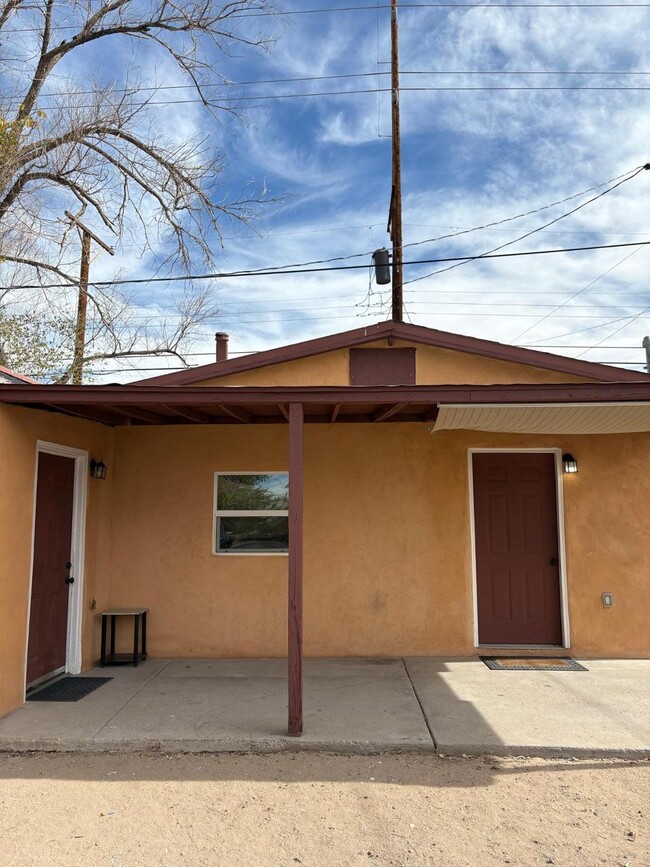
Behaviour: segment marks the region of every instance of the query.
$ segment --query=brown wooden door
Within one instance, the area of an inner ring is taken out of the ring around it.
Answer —
[[[479,643],[501,645],[562,645],[562,637],[555,469],[555,456],[549,453],[480,453],[473,455],[473,474]]]
[[[69,572],[68,564],[71,556],[72,519],[75,463],[74,459],[39,452],[38,465],[32,586],[27,667],[27,684],[31,683],[65,666],[69,595],[69,586],[66,582]]]

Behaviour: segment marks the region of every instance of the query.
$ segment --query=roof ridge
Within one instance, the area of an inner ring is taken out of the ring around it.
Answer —
[[[443,349],[462,352],[608,382],[625,381],[644,381],[648,374],[593,362],[460,334],[408,323],[387,320],[376,324],[283,346],[182,371],[139,380],[136,385],[170,384],[189,385],[206,380],[304,358],[385,338],[405,339]]]

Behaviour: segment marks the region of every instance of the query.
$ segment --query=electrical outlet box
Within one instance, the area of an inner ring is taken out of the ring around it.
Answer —
[[[604,592],[602,595],[602,602],[604,608],[613,608],[613,594],[610,592]]]

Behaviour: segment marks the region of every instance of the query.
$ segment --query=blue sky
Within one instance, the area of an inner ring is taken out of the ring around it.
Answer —
[[[406,245],[514,216],[595,187],[650,161],[650,88],[650,66],[650,8],[639,8],[402,7],[400,21],[404,241]],[[285,12],[324,8],[325,12],[250,19],[243,26],[268,33],[276,40],[270,50],[237,50],[237,57],[212,57],[217,72],[235,82],[354,74],[359,77],[237,86],[223,93],[241,96],[242,119],[211,119],[197,103],[160,106],[154,116],[163,136],[180,141],[202,131],[223,148],[227,164],[222,187],[224,198],[235,197],[246,183],[285,199],[262,210],[255,233],[233,223],[223,227],[224,249],[215,248],[219,271],[250,269],[362,254],[389,243],[385,230],[390,188],[390,94],[347,92],[389,87],[390,9],[367,0],[285,0],[277,8]],[[424,278],[435,266],[408,266],[405,290],[406,319],[418,324],[509,342],[558,347],[557,351],[593,360],[642,363],[641,337],[650,332],[650,248],[627,248],[466,264],[445,273]],[[351,271],[214,280],[221,313],[193,348],[192,363],[212,360],[214,330],[229,331],[231,352],[250,352],[389,319],[390,287],[369,286],[370,270]],[[514,251],[650,240],[650,171],[642,174],[565,220],[509,248]],[[406,248],[405,259],[479,254],[514,239],[587,200],[590,195],[493,228]],[[99,78],[114,79],[116,66],[138,63],[143,83],[181,84],[180,74],[150,47],[135,57],[125,44],[83,54],[67,72],[79,79],[91,71]],[[152,272],[156,256],[120,244],[114,261],[103,255],[92,264],[96,280],[120,274],[144,278]],[[155,283],[135,295],[143,309],[164,310],[171,288]],[[531,90],[457,90],[490,86],[501,88],[555,88]],[[336,90],[337,95],[287,98],[290,94],[313,94]],[[282,99],[249,99],[282,94]],[[350,263],[370,262],[367,254]]]

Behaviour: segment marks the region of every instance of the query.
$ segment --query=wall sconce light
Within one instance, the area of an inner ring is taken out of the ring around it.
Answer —
[[[103,461],[99,460],[91,459],[90,462],[90,474],[92,478],[97,479],[106,479],[107,472],[107,468]]]
[[[578,463],[574,456],[569,453],[565,453],[562,457],[563,465],[565,473],[578,473]]]

